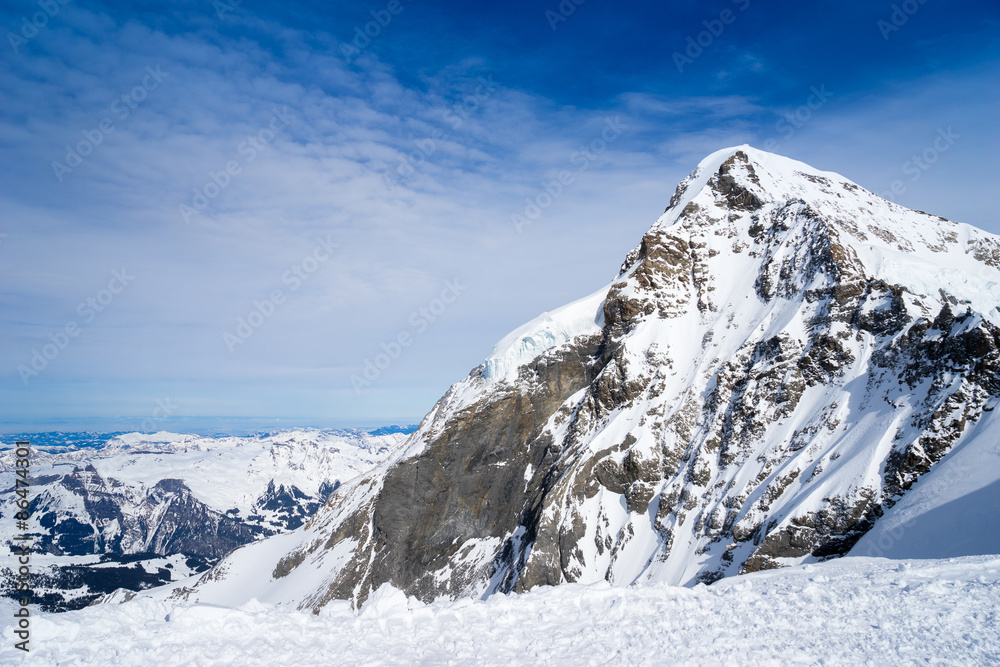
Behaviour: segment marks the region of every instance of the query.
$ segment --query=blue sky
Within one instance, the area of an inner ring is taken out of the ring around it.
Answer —
[[[1,8],[0,129],[0,427],[6,430],[168,426],[170,417],[222,415],[318,426],[417,421],[443,392],[486,357],[495,342],[524,321],[603,286],[666,204],[676,184],[708,152],[746,142],[841,173],[861,184],[902,204],[1000,232],[995,203],[1000,99],[1000,6],[993,2],[635,2],[626,7],[597,0],[484,4],[428,0],[275,4],[229,0],[131,4],[16,0]],[[565,169],[574,177],[532,225],[517,230],[511,221]],[[931,147],[941,131],[955,138],[934,164],[915,171],[910,157]],[[581,152],[610,127],[617,127],[601,151]],[[351,382],[376,360],[383,362],[363,387]]]

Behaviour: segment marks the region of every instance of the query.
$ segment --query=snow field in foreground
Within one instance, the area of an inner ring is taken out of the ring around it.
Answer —
[[[144,597],[123,605],[104,605],[75,612],[33,616],[30,655],[13,648],[13,626],[5,625],[0,665],[307,665],[436,664],[465,665],[561,664],[570,665],[629,664],[821,664],[825,665],[898,664],[986,665],[1000,663],[1000,555],[943,560],[911,561],[851,558],[734,578],[692,589],[653,584],[624,589],[601,584],[542,588],[520,596],[496,596],[486,601],[461,600],[424,605],[386,586],[379,590],[358,614],[338,601],[318,615],[277,609],[253,601],[237,609],[206,605],[173,607]]]

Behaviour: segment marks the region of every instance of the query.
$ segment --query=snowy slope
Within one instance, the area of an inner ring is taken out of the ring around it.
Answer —
[[[611,287],[518,328],[497,345],[489,359],[446,393],[395,456],[340,489],[306,527],[275,542],[246,546],[176,594],[175,599],[236,605],[250,597],[296,608],[320,608],[339,598],[360,602],[386,582],[426,602],[443,597],[478,597],[567,582],[697,584],[743,573],[813,562],[847,554],[889,512],[905,517],[937,506],[935,481],[951,451],[992,467],[989,416],[1000,398],[1000,239],[977,229],[889,203],[839,175],[742,145],[709,155],[677,189],[668,207],[625,260]],[[919,509],[905,514],[910,492]],[[996,491],[984,477],[986,499]]]
[[[1000,560],[996,556],[942,561],[894,561],[854,558],[749,575],[691,589],[656,584],[618,589],[603,583],[539,588],[527,594],[424,604],[386,586],[373,595],[358,614],[345,602],[330,604],[319,614],[279,610],[253,600],[236,609],[209,605],[172,605],[142,597],[124,605],[102,605],[64,614],[34,616],[30,655],[14,650],[10,622],[5,620],[0,663],[12,665],[136,665],[199,664],[253,666],[290,662],[298,666],[395,664],[542,665],[704,665],[708,664],[937,665],[988,665],[1000,662],[1000,635],[995,631],[1000,600]]]
[[[942,558],[969,555],[1000,554],[1000,463],[1000,426],[995,413],[981,420],[967,438],[942,460],[934,470],[920,478],[898,504],[892,507],[858,543],[851,552],[852,555],[898,558]]]

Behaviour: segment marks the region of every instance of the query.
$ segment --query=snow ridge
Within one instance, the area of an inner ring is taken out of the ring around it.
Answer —
[[[595,293],[550,312],[545,313],[515,330],[498,342],[485,362],[482,377],[489,383],[504,381],[513,382],[517,377],[517,370],[548,351],[580,336],[593,335],[599,333],[603,326],[603,302],[610,286],[606,286]]]

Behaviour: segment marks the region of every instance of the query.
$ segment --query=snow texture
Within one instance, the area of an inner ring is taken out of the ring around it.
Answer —
[[[15,650],[11,624],[3,628],[0,665],[238,665],[242,667],[288,664],[304,667],[315,665],[602,665],[811,664],[834,665],[988,665],[1000,662],[1000,635],[996,632],[1000,602],[1000,557],[905,561],[850,557],[836,561],[747,575],[689,589],[658,584],[616,589],[605,583],[538,588],[525,594],[424,605],[387,585],[376,591],[358,614],[345,601],[329,605],[319,614],[278,609],[254,600],[235,608],[204,604],[174,606],[143,597],[121,605],[102,605],[64,614],[32,616],[30,654]],[[12,609],[1,608],[5,620],[11,618]]]
[[[579,336],[599,333],[604,324],[602,308],[609,286],[605,287],[595,293],[540,316],[513,331],[496,344],[491,354],[484,363],[483,378],[490,383],[516,380],[518,368],[541,356],[545,352]]]

